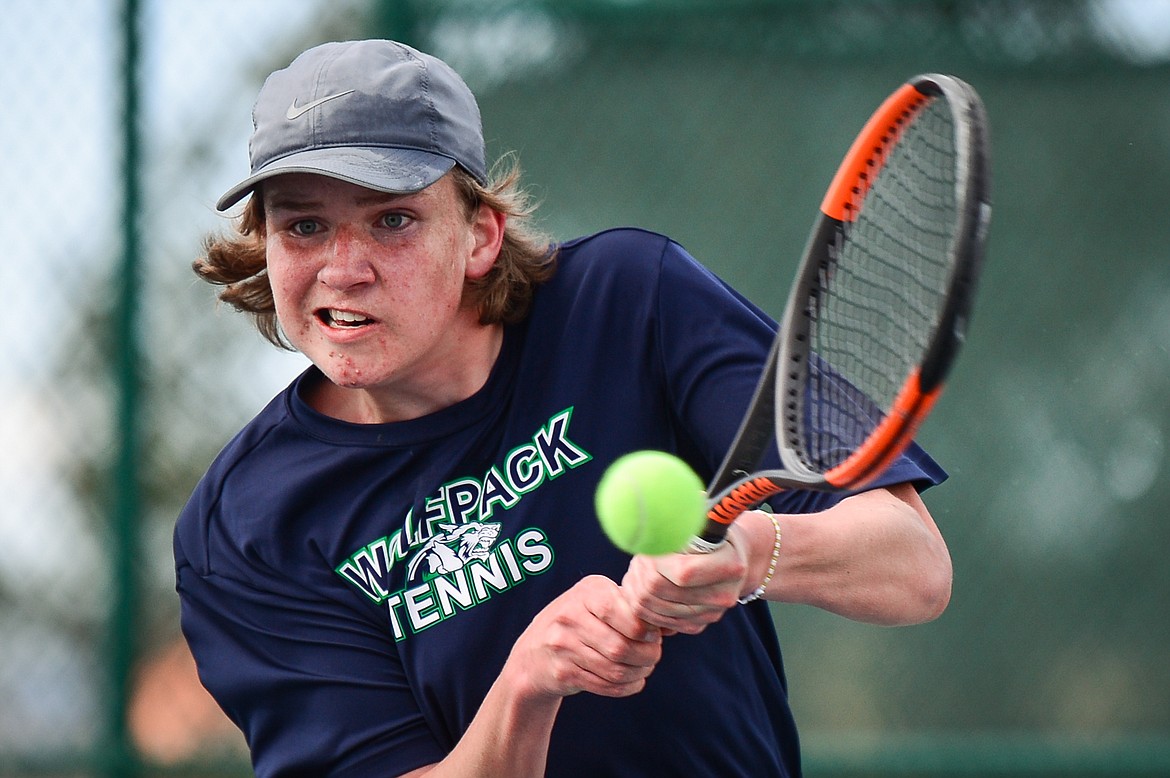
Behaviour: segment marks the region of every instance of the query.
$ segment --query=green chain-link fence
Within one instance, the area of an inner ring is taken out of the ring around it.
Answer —
[[[250,104],[263,76],[312,43],[371,35],[397,36],[443,56],[460,70],[480,96],[491,153],[517,149],[550,230],[563,237],[620,223],[665,231],[775,314],[820,195],[859,123],[893,86],[918,71],[954,72],[981,90],[992,121],[996,204],[988,269],[967,352],[923,441],[954,477],[927,497],[956,559],[955,595],[938,622],[897,631],[861,626],[803,608],[775,607],[811,775],[1170,775],[1169,530],[1170,267],[1164,181],[1170,179],[1170,4],[1154,0],[930,2],[693,2],[658,0],[539,2],[281,2],[277,0],[5,0],[0,32],[2,230],[0,339],[0,775],[248,774],[241,739],[199,688],[177,630],[169,531],[183,500],[220,445],[304,364],[299,357],[275,353],[188,270],[203,232],[223,226],[211,203],[245,169]]]

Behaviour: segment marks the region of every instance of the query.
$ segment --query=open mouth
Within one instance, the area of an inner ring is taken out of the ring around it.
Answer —
[[[360,313],[335,309],[321,309],[317,314],[319,319],[328,326],[339,328],[356,328],[374,323],[374,320]]]

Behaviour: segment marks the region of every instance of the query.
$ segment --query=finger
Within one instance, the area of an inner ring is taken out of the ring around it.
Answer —
[[[586,578],[578,584],[586,591],[586,608],[594,617],[626,639],[639,642],[657,643],[661,641],[661,631],[638,617],[623,588],[608,578],[595,576]]]
[[[728,608],[733,607],[737,602],[742,579],[737,571],[732,571],[733,577],[729,579],[714,579],[710,584],[688,587],[680,586],[662,573],[660,565],[668,560],[662,558],[634,557],[622,582],[622,587],[635,614],[640,620],[667,631],[696,634],[721,618]]]
[[[689,555],[681,556],[679,560],[663,557],[634,557],[621,584],[634,594],[630,599],[635,604],[659,606],[655,610],[672,608],[677,615],[714,609],[725,609],[735,604],[742,586],[743,574],[741,566],[717,563],[721,573],[718,577],[707,574],[676,574],[681,569],[689,571],[706,564],[701,557]]]
[[[640,643],[632,653],[621,649],[612,652],[608,649],[585,651],[577,655],[579,666],[585,680],[586,690],[608,696],[621,696],[641,690],[645,681],[651,674],[661,656],[661,644]]]
[[[532,636],[542,647],[536,656],[552,679],[550,684],[563,695],[584,691],[607,696],[625,696],[639,691],[661,657],[661,632],[636,619],[617,584],[603,577],[582,580],[538,615],[530,629]]]
[[[726,612],[726,608],[702,608],[677,604],[661,606],[651,605],[637,609],[640,618],[659,629],[665,637],[677,633],[690,634],[698,634],[712,624],[720,620]]]
[[[699,590],[713,586],[717,587],[730,583],[738,583],[746,573],[746,561],[729,531],[728,540],[709,553],[682,553],[646,558],[664,579],[680,589]]]

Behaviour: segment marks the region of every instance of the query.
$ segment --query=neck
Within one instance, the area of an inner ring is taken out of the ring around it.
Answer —
[[[484,387],[502,348],[504,328],[501,324],[481,326],[468,333],[461,342],[459,358],[445,361],[442,372],[433,375],[413,374],[387,385],[358,388],[341,387],[322,377],[306,387],[304,400],[314,409],[329,416],[353,423],[372,424],[406,421],[434,413],[468,398]]]

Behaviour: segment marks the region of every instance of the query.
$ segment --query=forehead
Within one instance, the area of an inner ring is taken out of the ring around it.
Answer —
[[[338,204],[369,205],[389,205],[401,203],[439,203],[449,199],[454,201],[455,191],[453,183],[445,176],[427,188],[413,193],[388,193],[327,176],[309,173],[288,173],[266,180],[261,187],[261,195],[266,210]]]

